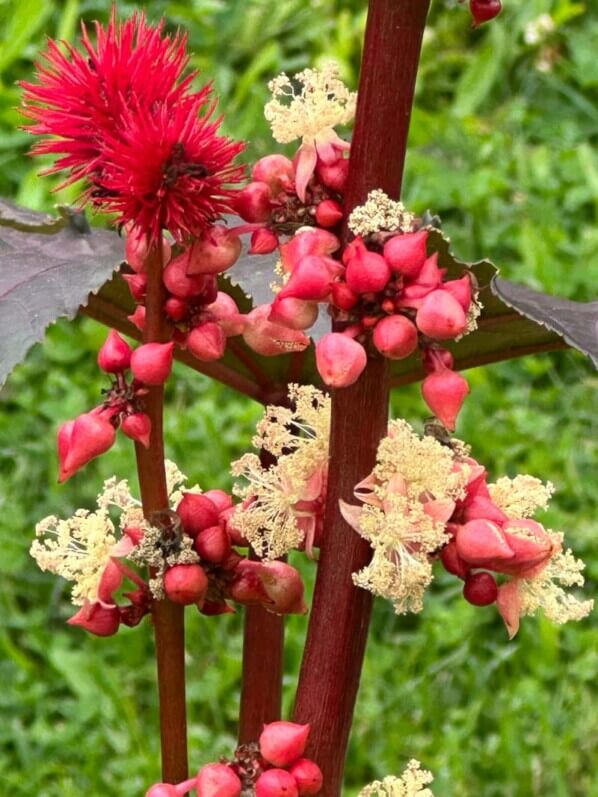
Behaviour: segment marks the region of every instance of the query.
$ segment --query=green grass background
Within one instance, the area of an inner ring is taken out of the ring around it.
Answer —
[[[598,11],[589,0],[504,0],[504,15],[495,23],[472,33],[464,7],[436,0],[426,36],[412,127],[404,196],[416,212],[429,207],[440,214],[458,252],[467,259],[490,255],[507,277],[579,300],[591,298],[598,277],[598,103]],[[150,625],[101,641],[63,624],[71,609],[64,584],[39,572],[27,555],[35,521],[51,512],[65,515],[92,503],[104,477],[134,475],[131,446],[124,440],[65,486],[57,487],[54,436],[57,424],[93,405],[103,384],[94,362],[105,331],[93,322],[57,323],[10,378],[0,397],[0,797],[134,797],[158,776],[157,718]],[[413,755],[436,774],[435,794],[441,797],[590,797],[598,795],[596,761],[598,746],[598,627],[594,616],[574,626],[557,628],[540,619],[526,619],[517,640],[509,643],[494,609],[474,609],[460,598],[458,583],[438,577],[421,616],[398,619],[382,601],[377,603],[347,765],[347,796],[374,777],[399,772]],[[596,502],[591,466],[596,457],[595,373],[581,355],[561,352],[470,371],[472,390],[458,430],[495,475],[529,472],[554,481],[558,489],[546,523],[568,531],[571,546],[588,562],[588,594],[596,591],[598,547],[592,525]],[[263,154],[272,147],[262,115],[266,80],[283,69],[292,71],[334,56],[350,84],[356,85],[366,3],[325,0],[193,0],[143,4],[152,20],[164,12],[170,25],[188,29],[194,64],[216,83],[229,132],[250,139],[249,155]],[[40,166],[27,158],[28,137],[19,130],[17,79],[29,77],[45,35],[73,38],[80,17],[105,19],[109,4],[76,0],[0,0],[0,193],[33,208],[51,208],[51,180],[36,177]],[[179,367],[168,388],[167,454],[204,487],[229,487],[228,462],[247,448],[260,408],[221,386]],[[189,613],[188,655],[190,742],[195,767],[232,750],[239,693],[240,616],[206,619]],[[305,618],[289,619],[284,700],[289,710],[305,632]],[[425,410],[414,387],[393,396],[393,411],[420,426]],[[548,13],[555,27],[537,43],[529,42],[529,24]],[[62,191],[57,200],[69,201],[73,193]]]

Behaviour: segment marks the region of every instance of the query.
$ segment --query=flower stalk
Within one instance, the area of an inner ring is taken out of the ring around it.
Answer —
[[[368,544],[354,533],[339,513],[339,499],[349,500],[355,485],[367,475],[374,465],[378,443],[385,434],[388,419],[389,377],[386,358],[370,359],[359,380],[349,387],[333,390],[330,448],[330,467],[324,537],[294,713],[295,721],[312,725],[308,754],[318,762],[324,774],[323,797],[337,797],[341,794],[344,763],[365,649],[372,604],[371,596],[353,585],[351,574],[368,564],[371,554]],[[361,71],[355,128],[352,143],[345,209],[348,215],[354,207],[364,202],[372,189],[382,189],[391,197],[398,198],[402,180],[409,124],[424,28],[430,0],[370,0]],[[356,428],[355,419],[361,419],[360,427]]]

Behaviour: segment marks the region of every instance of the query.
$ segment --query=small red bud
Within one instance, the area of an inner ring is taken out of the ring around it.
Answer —
[[[176,564],[166,570],[163,581],[165,594],[172,602],[183,605],[189,605],[195,603],[201,603],[205,597],[208,587],[208,581],[205,572],[199,564]]]
[[[265,183],[270,187],[272,194],[276,196],[282,190],[286,190],[292,185],[294,178],[294,167],[292,161],[288,158],[279,154],[272,154],[259,159],[254,166],[252,170],[252,179],[255,181]]]
[[[258,576],[267,596],[268,601],[264,604],[266,609],[278,614],[306,614],[307,606],[304,600],[304,586],[299,572],[293,567],[287,563],[275,560],[261,563],[258,571]]]
[[[435,416],[441,421],[448,430],[454,431],[458,414],[469,391],[468,381],[460,374],[454,371],[446,369],[431,373],[423,380],[421,388],[422,395],[426,403]]]
[[[261,228],[254,231],[251,236],[249,254],[268,254],[273,252],[278,248],[279,242],[277,235],[270,230],[265,228]]]
[[[284,721],[277,721],[265,725],[259,739],[260,752],[267,761],[277,767],[287,767],[303,755],[310,732],[310,724],[301,724]]]
[[[234,205],[237,212],[246,222],[253,223],[264,223],[270,219],[272,203],[272,192],[269,185],[260,181],[256,181],[250,183],[237,194],[234,201]]]
[[[454,365],[454,360],[453,356],[448,350],[437,348],[426,348],[423,349],[423,363],[426,373],[448,369],[451,370]]]
[[[319,226],[326,228],[335,226],[343,219],[343,211],[341,206],[337,201],[330,199],[321,201],[317,206],[316,211],[316,221]]]
[[[116,431],[110,422],[98,414],[86,413],[78,417],[74,422],[67,440],[68,426],[63,424],[59,432],[59,456],[61,451],[65,454],[60,463],[60,482],[65,481],[91,460],[105,452],[112,446],[115,440]]]
[[[289,296],[290,297],[282,298],[277,297],[272,304],[269,319],[272,323],[281,324],[291,329],[301,330],[305,330],[312,326],[317,320],[319,310],[317,302],[307,301]]]
[[[209,228],[207,232],[193,243],[187,272],[189,276],[200,274],[207,274],[214,275],[224,272],[236,262],[242,250],[242,242],[238,235],[222,225],[217,225]]]
[[[299,792],[296,781],[290,773],[282,769],[275,768],[266,771],[258,778],[255,784],[255,793],[256,797],[298,797]]]
[[[226,764],[216,763],[205,765],[198,773],[196,786],[197,792],[197,797],[240,797],[242,786],[241,781],[230,766]]]
[[[416,324],[422,333],[432,338],[440,340],[452,339],[462,334],[468,325],[465,313],[459,302],[447,291],[440,289],[433,291],[426,296],[416,315]]]
[[[100,368],[107,373],[121,373],[129,368],[132,349],[115,330],[111,329],[106,340],[99,351],[97,360]]]
[[[345,282],[337,282],[332,284],[331,293],[332,303],[340,309],[347,311],[353,308],[359,299],[359,295],[352,290]]]
[[[132,352],[130,366],[135,378],[147,385],[161,385],[166,382],[170,374],[172,367],[174,343],[145,343]]]
[[[349,160],[344,158],[340,158],[332,164],[326,164],[319,160],[317,161],[316,172],[317,176],[324,185],[336,192],[342,193],[345,187],[349,170]]]
[[[219,359],[223,356],[226,346],[226,336],[220,325],[215,322],[209,321],[196,326],[189,334],[186,341],[187,347],[197,359],[206,362],[214,361]]]
[[[278,295],[279,299],[290,297],[310,301],[322,301],[329,295],[331,288],[332,275],[331,270],[325,258],[317,255],[308,255],[301,259],[293,269],[289,279]]]
[[[420,272],[427,258],[426,247],[428,231],[423,230],[418,232],[398,235],[388,240],[384,246],[384,257],[393,272],[399,273],[410,279],[416,278]]]
[[[200,296],[205,292],[207,281],[203,275],[189,276],[187,272],[191,261],[191,247],[169,263],[163,271],[163,282],[168,291],[175,297],[184,300]]]
[[[180,793],[173,784],[154,784],[146,793],[145,797],[179,797]]]
[[[167,315],[174,323],[181,321],[188,314],[188,307],[187,302],[182,299],[173,296],[167,299],[164,308]]]
[[[233,507],[233,500],[231,496],[223,490],[217,489],[211,489],[203,493],[204,498],[208,498],[214,505],[219,513]]]
[[[340,333],[327,333],[316,343],[316,363],[318,371],[325,384],[331,387],[345,387],[355,383],[367,365],[367,356],[362,344]]]
[[[312,760],[305,758],[301,758],[290,767],[290,773],[296,781],[300,797],[307,797],[311,795],[317,795],[321,790],[323,783],[323,775],[318,765]]]
[[[99,603],[92,603],[84,606],[73,616],[67,622],[67,624],[78,626],[97,636],[105,637],[114,635],[118,630],[120,623],[120,615],[118,607],[105,607]]]
[[[501,528],[496,524],[484,519],[470,521],[458,528],[455,538],[458,556],[472,567],[483,567],[494,560],[509,560],[513,558],[514,552],[509,545]]]
[[[443,565],[448,572],[459,577],[460,578],[465,579],[469,573],[470,567],[458,555],[456,544],[454,540],[450,540],[444,547],[441,552],[440,557]]]
[[[244,341],[251,349],[264,356],[276,356],[282,353],[302,351],[310,345],[310,339],[300,330],[294,330],[282,325],[273,323],[269,320],[271,305],[259,305],[246,316],[246,323],[242,333]]]
[[[502,9],[502,5],[500,0],[470,0],[469,5],[473,20],[473,28],[477,27],[481,24],[494,18],[499,15]]]
[[[230,537],[224,528],[220,525],[216,525],[208,528],[200,532],[195,539],[194,544],[194,548],[199,555],[201,559],[211,563],[220,563],[226,560],[230,554],[232,549]]]
[[[143,332],[145,325],[146,308],[142,305],[138,305],[133,313],[127,317],[130,322],[138,329]]]
[[[187,534],[194,537],[205,529],[218,524],[218,518],[219,512],[216,506],[209,498],[202,494],[198,493],[186,492],[176,508],[176,511],[180,518],[184,529]]]
[[[355,293],[361,294],[379,292],[385,288],[391,276],[391,271],[384,257],[364,248],[357,251],[347,264],[345,276],[347,284]]]
[[[125,417],[121,424],[121,429],[125,435],[149,449],[151,433],[151,419],[146,413],[138,412]]]
[[[147,286],[147,276],[144,272],[140,274],[122,274],[122,276],[128,285],[131,295],[136,302],[140,302],[145,298]]]
[[[465,582],[463,590],[463,594],[466,600],[470,603],[477,606],[484,606],[492,604],[496,601],[498,593],[498,587],[495,579],[490,573],[484,572],[479,572],[468,576]]]
[[[448,281],[443,284],[444,290],[450,293],[459,303],[465,312],[467,312],[471,304],[472,295],[471,280],[469,276],[466,273],[462,278]]]
[[[417,349],[418,343],[417,329],[409,319],[402,315],[393,315],[382,319],[376,326],[373,333],[373,342],[378,351],[388,358],[399,360],[409,356]]]

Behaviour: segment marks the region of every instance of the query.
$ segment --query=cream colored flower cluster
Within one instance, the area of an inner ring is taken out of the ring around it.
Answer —
[[[421,769],[421,764],[417,760],[411,759],[401,777],[387,776],[381,781],[375,781],[360,791],[358,797],[434,797],[433,792],[425,787],[433,781],[433,776],[429,771]]]
[[[384,191],[377,189],[370,192],[364,204],[357,207],[351,212],[348,222],[349,229],[356,235],[364,236],[380,231],[394,231],[406,233],[413,231],[414,215],[406,210],[402,202],[392,200]]]

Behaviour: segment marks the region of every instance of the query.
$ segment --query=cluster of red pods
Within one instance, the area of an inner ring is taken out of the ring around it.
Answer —
[[[195,788],[197,797],[238,797],[251,794],[257,797],[306,797],[319,794],[323,781],[321,770],[314,761],[304,756],[310,728],[306,725],[282,721],[266,724],[257,744],[240,745],[233,760],[208,764],[200,769],[196,777],[176,785],[166,784],[156,784],[147,791],[146,797],[181,797]]]

